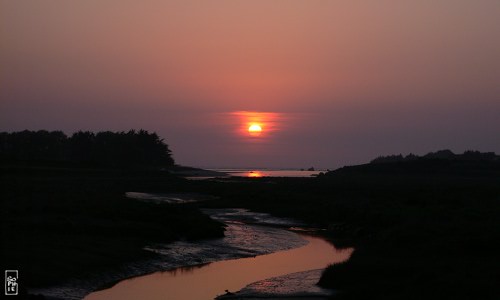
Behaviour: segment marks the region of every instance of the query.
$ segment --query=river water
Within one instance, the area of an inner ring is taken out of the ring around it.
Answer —
[[[237,291],[252,283],[269,278],[293,273],[325,268],[329,264],[341,262],[347,260],[351,254],[351,250],[338,250],[331,244],[321,238],[303,234],[297,234],[284,229],[273,228],[276,234],[280,234],[279,242],[284,243],[283,237],[289,237],[293,240],[298,237],[303,243],[294,242],[296,248],[276,252],[252,257],[224,260],[187,267],[178,268],[168,271],[158,272],[121,281],[110,288],[89,294],[84,300],[113,300],[142,299],[147,300],[160,299],[164,300],[171,299],[179,300],[206,299],[213,299],[217,296],[224,294],[226,289],[232,292]],[[253,240],[254,242],[240,244],[243,251],[260,241],[260,232],[264,232],[266,226],[244,224],[246,233],[238,232],[240,234],[248,234],[243,240]],[[270,238],[262,236],[263,239]]]

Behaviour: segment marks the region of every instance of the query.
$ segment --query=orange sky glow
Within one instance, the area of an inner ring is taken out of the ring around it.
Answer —
[[[239,124],[236,129],[235,132],[239,137],[250,141],[254,141],[257,139],[247,139],[247,137],[251,137],[258,138],[258,140],[263,140],[272,138],[273,134],[280,130],[282,130],[284,125],[284,118],[282,114],[278,113],[265,112],[243,111],[231,112],[231,116],[235,117]],[[261,130],[256,129],[250,131],[251,127],[256,127]]]

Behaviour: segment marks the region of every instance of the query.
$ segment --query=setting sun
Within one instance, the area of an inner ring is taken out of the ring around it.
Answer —
[[[243,111],[230,112],[231,116],[235,117],[233,120],[235,127],[235,133],[241,140],[241,141],[253,143],[262,143],[271,141],[275,133],[281,130],[282,128],[283,115],[281,113],[271,112]]]
[[[257,137],[261,135],[262,131],[262,126],[254,123],[255,124],[250,124],[249,128],[248,126],[248,131],[251,137]]]
[[[262,127],[258,124],[253,124],[249,126],[248,131],[250,132],[257,133],[262,131]]]

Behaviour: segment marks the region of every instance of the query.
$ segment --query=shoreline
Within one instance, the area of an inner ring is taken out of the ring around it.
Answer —
[[[165,169],[167,172],[173,175],[182,177],[187,178],[208,177],[212,178],[213,177],[231,177],[228,173],[211,170],[204,169],[192,167],[178,165],[171,168]]]
[[[216,297],[215,300],[236,300],[269,299],[288,299],[290,300],[298,298],[302,300],[327,300],[337,293],[335,290],[323,288],[317,285],[318,282],[325,268],[293,273],[280,276],[273,277],[251,283],[240,290],[233,293],[229,293]]]
[[[98,292],[89,295],[85,300],[98,300],[121,299],[125,300],[146,299],[163,299],[157,295],[168,295],[173,299],[189,300],[194,299],[215,299],[222,294],[224,290],[230,290],[232,295],[239,295],[243,292],[248,296],[248,286],[258,285],[257,292],[268,298],[272,297],[297,295],[303,296],[325,297],[331,295],[331,291],[316,286],[323,269],[329,264],[342,262],[349,258],[351,250],[338,250],[325,239],[311,235],[300,235],[310,243],[301,247],[250,257],[218,261],[200,266],[189,268],[180,268],[172,271],[160,272],[123,281],[111,289]],[[267,292],[261,289],[263,280],[268,288]],[[257,291],[252,291],[251,295],[255,296]],[[310,273],[311,269],[317,271]],[[271,288],[270,283],[274,283]]]
[[[185,267],[192,267],[223,260],[243,258],[272,253],[279,251],[296,248],[304,245],[304,240],[295,233],[270,224],[232,223],[230,220],[228,225],[230,233],[223,238],[202,240],[194,242],[180,241],[167,244],[157,244],[145,248],[156,256],[151,259],[137,261],[123,264],[116,270],[103,273],[91,278],[79,279],[74,278],[60,285],[43,288],[33,288],[29,290],[29,295],[42,295],[47,299],[59,300],[66,299],[72,300],[83,299],[94,292],[112,287],[121,281],[161,271],[170,271]],[[242,250],[242,243],[236,237],[238,230],[238,226],[245,226],[245,230],[255,229],[262,240],[260,244],[254,240],[253,247],[248,243],[247,248]],[[177,257],[169,255],[176,252],[183,254]],[[213,211],[227,211],[227,209],[211,210]],[[262,235],[268,235],[264,239]],[[183,249],[177,252],[176,249]],[[270,244],[273,248],[268,248]],[[247,218],[244,222],[248,222]]]

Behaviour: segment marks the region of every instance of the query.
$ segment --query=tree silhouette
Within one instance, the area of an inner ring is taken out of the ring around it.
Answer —
[[[49,132],[44,130],[36,131],[26,131],[8,133],[4,132],[0,133],[0,160],[5,161],[61,161],[87,164],[124,167],[131,166],[170,166],[174,164],[171,151],[166,143],[155,133],[150,133],[145,130],[122,132],[114,132],[108,131],[95,133],[87,131],[81,131],[74,133],[69,139],[62,131],[55,131]]]
[[[500,157],[493,152],[482,152],[469,150],[464,152],[463,154],[454,154],[451,150],[445,149],[447,150],[440,150],[435,152],[431,152],[423,156],[418,156],[410,153],[409,155],[405,156],[400,154],[398,155],[380,156],[372,160],[371,163],[380,163],[403,162],[419,160],[440,160],[481,161],[500,161]]]

